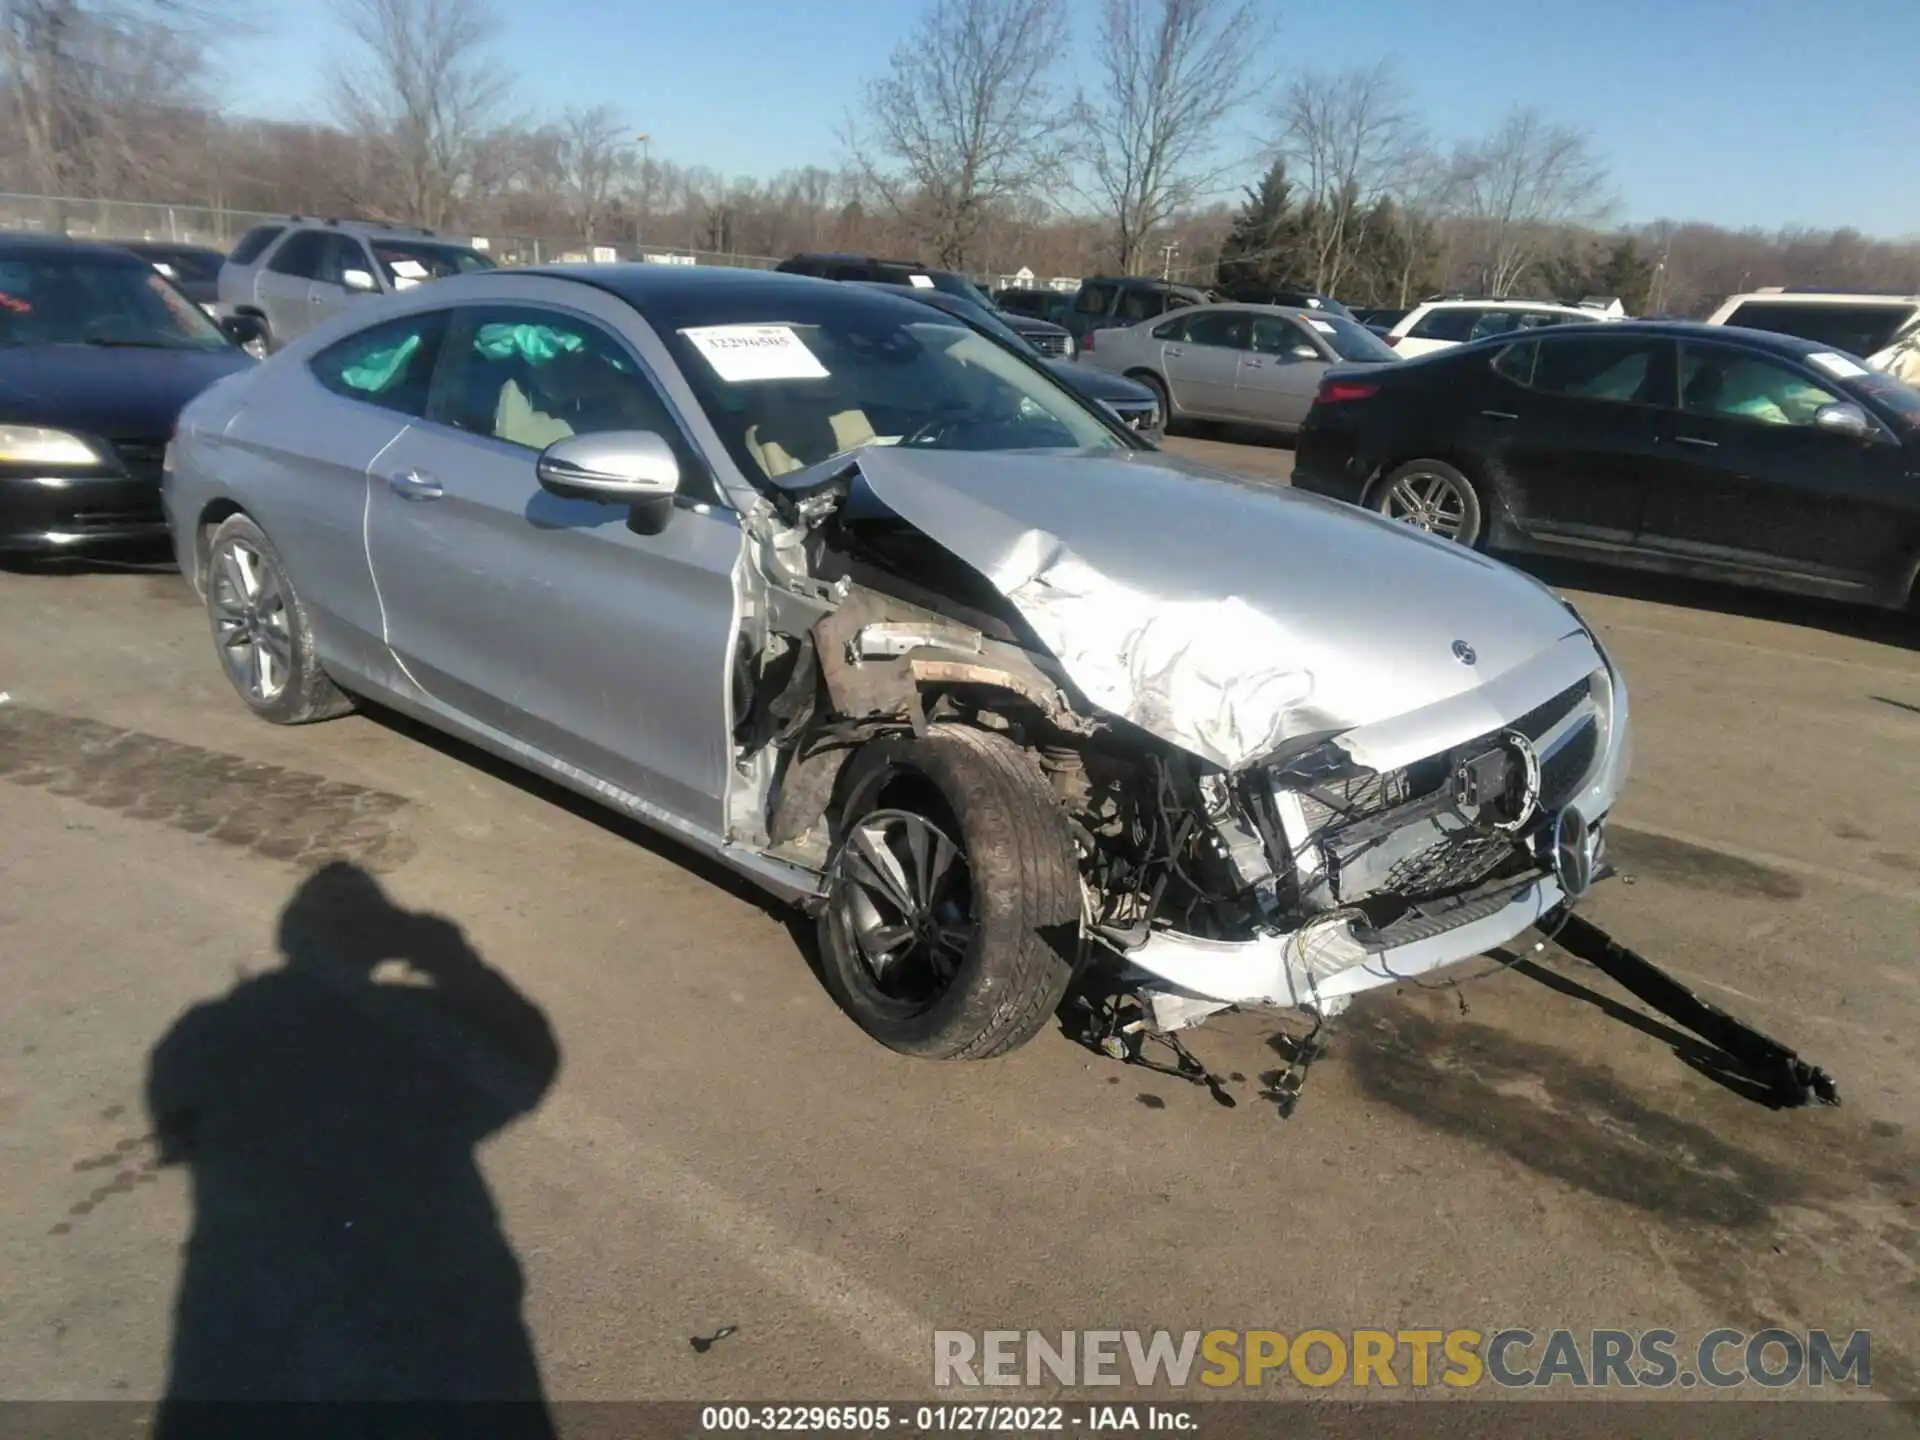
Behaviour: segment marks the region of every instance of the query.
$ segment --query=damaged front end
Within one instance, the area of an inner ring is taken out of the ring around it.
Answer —
[[[819,904],[827,913],[848,835],[834,819],[862,750],[885,737],[988,733],[1018,753],[1079,879],[1073,969],[1146,1008],[1143,1026],[1180,1049],[1176,1032],[1226,1007],[1297,1008],[1324,1022],[1358,994],[1480,956],[1550,917],[1557,925],[1608,867],[1604,828],[1630,764],[1627,688],[1596,639],[1550,590],[1477,556],[1312,498],[1168,473],[1164,460],[866,450],[781,481],[776,511],[754,524],[766,600],[736,678],[738,765],[753,801],[736,831],[776,860],[823,875]],[[951,848],[938,822],[923,821],[921,850]]]

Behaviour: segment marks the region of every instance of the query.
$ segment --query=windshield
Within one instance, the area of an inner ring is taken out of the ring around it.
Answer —
[[[390,286],[398,291],[424,281],[497,268],[494,261],[481,252],[465,247],[416,241],[369,238],[368,243]]]
[[[1910,430],[1920,430],[1920,391],[1891,375],[1879,372],[1870,372],[1866,375],[1852,379],[1853,388],[1869,397],[1894,415],[1903,427]]]
[[[228,340],[206,315],[147,263],[135,260],[52,253],[45,256],[0,258],[0,349],[76,344],[211,351],[231,348]]]
[[[1912,303],[1898,305],[1808,302],[1749,301],[1739,306],[1726,320],[1725,324],[1803,338],[1855,356],[1870,357],[1891,344],[1903,325],[1916,314]]]
[[[678,363],[715,430],[749,478],[780,476],[869,444],[980,451],[997,450],[1128,448],[1107,422],[1045,373],[963,323],[911,301],[804,297],[784,302],[780,311],[733,324],[683,324],[666,336]]]
[[[143,249],[135,252],[168,277],[179,281],[205,282],[216,281],[224,258],[216,252],[190,249],[175,250]]]
[[[935,288],[942,292],[971,302],[987,310],[993,310],[997,308],[992,300],[980,289],[962,276],[949,272],[927,272]]]
[[[1315,330],[1343,361],[1372,362],[1396,361],[1401,358],[1398,353],[1361,324],[1338,315],[1317,311],[1303,315],[1304,322]]]

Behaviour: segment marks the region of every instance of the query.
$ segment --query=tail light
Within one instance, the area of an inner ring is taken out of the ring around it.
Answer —
[[[1379,393],[1380,385],[1352,380],[1329,380],[1322,381],[1315,398],[1315,404],[1325,405],[1355,402],[1369,399]]]
[[[1390,348],[1397,348],[1402,337],[1397,335],[1389,334],[1385,339],[1385,344]]]
[[[1089,354],[1095,350],[1095,336],[1097,332],[1090,330],[1080,339],[1080,350],[1082,355]]]

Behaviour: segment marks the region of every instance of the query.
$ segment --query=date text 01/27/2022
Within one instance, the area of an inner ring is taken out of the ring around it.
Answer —
[[[1075,1406],[967,1404],[902,1405],[719,1405],[702,1407],[699,1428],[706,1433],[758,1434],[763,1433],[852,1435],[898,1433],[911,1435],[953,1433],[1002,1434],[1135,1432],[1190,1433],[1198,1430],[1198,1417],[1185,1407],[1125,1403]]]

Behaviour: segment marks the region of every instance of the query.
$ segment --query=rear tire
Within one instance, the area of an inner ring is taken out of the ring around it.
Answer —
[[[1472,549],[1481,548],[1485,533],[1484,508],[1475,483],[1455,466],[1436,460],[1416,459],[1398,465],[1377,483],[1371,508],[1384,515]]]
[[[1082,897],[1074,844],[1067,818],[1032,758],[1001,737],[962,726],[937,726],[924,738],[888,735],[868,742],[849,763],[837,812],[829,895],[819,921],[823,980],[835,1000],[867,1033],[897,1052],[930,1059],[981,1059],[1001,1055],[1025,1043],[1049,1021],[1073,977],[1079,946]]]
[[[309,617],[279,555],[264,533],[246,514],[233,514],[217,526],[209,544],[206,599],[216,650],[228,678],[245,704],[260,718],[281,725],[303,724],[346,714],[354,702],[331,681],[317,660]]]

